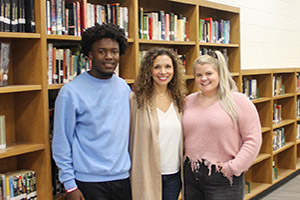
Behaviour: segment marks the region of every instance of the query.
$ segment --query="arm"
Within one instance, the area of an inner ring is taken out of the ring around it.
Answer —
[[[251,101],[246,98],[247,97],[242,96],[237,102],[236,100],[238,116],[237,122],[238,130],[242,141],[242,145],[240,149],[235,158],[224,164],[224,169],[222,170],[226,176],[231,176],[233,175],[238,176],[249,168],[255,160],[259,152],[261,145],[262,141],[261,128],[259,117],[256,108]]]
[[[53,157],[59,169],[59,177],[60,181],[64,184],[66,190],[76,187],[74,171],[73,164],[72,145],[74,136],[76,121],[76,109],[72,102],[68,101],[66,97],[62,95],[59,95],[56,100],[55,104],[54,125],[54,135],[53,139],[52,146]]]

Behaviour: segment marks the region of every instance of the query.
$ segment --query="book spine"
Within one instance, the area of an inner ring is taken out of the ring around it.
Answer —
[[[0,149],[5,149],[6,147],[6,137],[5,133],[6,135],[5,128],[5,117],[4,115],[0,115]]]

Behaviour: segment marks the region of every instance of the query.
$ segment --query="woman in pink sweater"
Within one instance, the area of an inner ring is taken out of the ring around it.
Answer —
[[[262,141],[260,120],[255,107],[251,101],[243,94],[235,92],[237,89],[228,69],[224,57],[220,51],[209,51],[207,55],[199,56],[194,63],[194,68],[195,82],[200,91],[192,94],[187,97],[185,106],[183,112],[183,123],[184,143],[185,157],[184,170],[185,192],[186,200],[216,200],[243,199],[244,193],[244,173],[253,163],[259,151]]]

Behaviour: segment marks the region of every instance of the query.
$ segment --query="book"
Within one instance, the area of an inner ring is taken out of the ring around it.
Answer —
[[[34,33],[35,31],[35,5],[34,0],[26,0],[25,3],[25,17],[26,21],[25,28],[26,32]]]
[[[0,149],[5,149],[6,147],[6,138],[5,123],[5,115],[0,115]]]
[[[4,86],[8,85],[9,66],[10,52],[10,43],[0,43],[0,86]]]

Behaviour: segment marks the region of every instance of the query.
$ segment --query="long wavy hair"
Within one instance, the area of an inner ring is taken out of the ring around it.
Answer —
[[[158,56],[165,55],[171,58],[174,70],[174,74],[172,80],[168,84],[168,90],[170,91],[171,97],[177,106],[180,112],[182,108],[185,101],[185,97],[187,92],[185,81],[183,75],[183,67],[178,57],[174,52],[174,51],[169,49],[160,47],[156,47],[148,51],[144,57],[141,63],[140,70],[135,82],[132,87],[132,89],[135,94],[138,108],[140,109],[145,105],[151,105],[151,99],[154,92],[154,87],[152,73],[152,69],[154,61]]]
[[[207,53],[209,54],[199,56],[195,61],[193,65],[194,75],[195,71],[198,64],[202,65],[207,64],[211,64],[218,73],[220,79],[218,89],[218,98],[220,103],[223,108],[230,116],[234,122],[237,122],[237,116],[236,105],[233,100],[231,93],[233,91],[237,91],[237,87],[236,84],[232,78],[227,66],[227,63],[224,56],[223,55],[220,51],[211,51]]]

